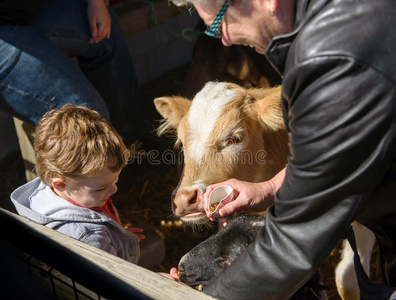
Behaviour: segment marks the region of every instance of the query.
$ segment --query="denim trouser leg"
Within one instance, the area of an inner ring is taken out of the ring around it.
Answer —
[[[88,42],[91,37],[87,16],[87,1],[75,0],[49,0],[34,25],[39,31],[45,35],[63,51],[78,57],[79,65],[82,71],[103,98],[110,112],[110,120],[124,138],[131,141],[133,132],[133,138],[139,138],[143,133],[144,123],[140,99],[138,95],[138,87],[133,65],[127,43],[116,16],[110,8],[109,12],[112,20],[110,39],[105,39],[95,45]]]
[[[104,102],[98,93],[73,63],[52,43],[48,39],[34,31],[31,27],[7,25],[1,24],[0,29],[0,109],[5,110],[24,121],[33,125],[39,120],[46,111],[62,106],[67,103],[86,106],[96,110],[106,118],[109,118],[108,110]]]

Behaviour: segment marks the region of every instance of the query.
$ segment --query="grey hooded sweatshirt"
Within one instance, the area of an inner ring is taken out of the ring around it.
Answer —
[[[138,239],[136,235],[126,230],[114,220],[105,214],[86,208],[77,206],[58,196],[46,185],[38,178],[36,178],[15,190],[11,195],[11,199],[19,214],[35,222],[46,226],[59,232],[103,250],[109,253],[136,264],[140,255],[140,249]]]

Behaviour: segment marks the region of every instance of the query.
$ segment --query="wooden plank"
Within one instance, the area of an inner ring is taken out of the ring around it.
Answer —
[[[178,7],[169,1],[161,0],[156,0],[138,1],[132,0],[115,6],[111,8],[117,13],[119,21],[125,35],[129,35],[158,25],[164,22],[188,11],[186,7]]]
[[[44,226],[31,221],[25,218],[5,210],[1,209],[2,212],[7,214],[30,227],[32,229],[42,234],[60,244],[63,245],[76,254],[95,264],[101,268],[149,297],[153,299],[179,299],[181,300],[190,299],[188,300],[215,299],[189,287],[175,282],[156,273],[126,261],[113,255],[107,253],[99,249],[64,235]]]

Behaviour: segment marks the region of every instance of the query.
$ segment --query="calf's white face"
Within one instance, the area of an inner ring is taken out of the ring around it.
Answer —
[[[245,89],[232,83],[216,82],[208,82],[204,87],[194,98],[192,102],[181,97],[162,97],[154,100],[156,108],[164,118],[164,122],[158,130],[159,135],[171,129],[176,129],[178,139],[175,145],[182,145],[184,156],[184,169],[178,185],[172,194],[172,207],[173,213],[184,221],[197,224],[206,223],[208,220],[203,208],[203,195],[208,185],[234,178],[254,182],[267,180],[271,178],[285,166],[289,150],[288,145],[288,138],[284,125],[281,110],[280,87],[268,89]]]

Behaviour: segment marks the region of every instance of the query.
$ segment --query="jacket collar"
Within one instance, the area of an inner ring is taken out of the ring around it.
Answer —
[[[286,58],[290,47],[296,36],[299,32],[304,24],[314,15],[325,5],[332,0],[296,0],[295,7],[295,15],[294,30],[290,33],[274,37],[270,43],[265,53],[268,60],[279,74],[283,77],[284,70],[286,62]]]

